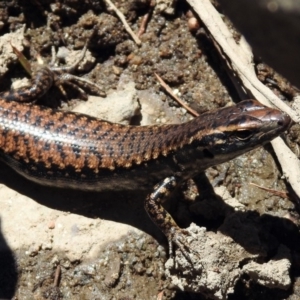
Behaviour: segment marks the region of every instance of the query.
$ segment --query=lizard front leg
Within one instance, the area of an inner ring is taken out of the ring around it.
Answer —
[[[185,230],[179,227],[174,220],[170,214],[166,211],[162,205],[165,199],[169,197],[172,192],[174,191],[178,184],[178,180],[175,176],[171,176],[166,178],[155,186],[153,192],[147,196],[144,204],[147,212],[150,217],[154,223],[158,226],[168,239],[169,254],[172,258],[173,254],[173,246],[174,244],[181,249],[182,252],[186,257],[188,252],[188,247],[186,242],[186,238],[189,233]],[[186,258],[190,261],[189,257]]]

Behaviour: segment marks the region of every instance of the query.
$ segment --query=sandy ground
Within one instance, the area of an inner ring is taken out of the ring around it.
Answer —
[[[167,260],[168,256],[165,238],[151,222],[143,208],[143,200],[147,193],[96,193],[48,188],[34,184],[19,176],[4,164],[0,164],[0,218],[1,222],[0,243],[1,250],[0,298],[29,299],[161,299],[257,299],[300,299],[298,276],[300,238],[297,226],[297,214],[293,204],[288,200],[253,187],[250,182],[278,190],[287,190],[269,146],[250,153],[200,175],[194,183],[190,182],[166,205],[181,226],[188,227],[192,234],[189,243],[193,268],[180,251],[176,251],[176,260]],[[37,1],[37,3],[24,5],[12,2],[11,6],[2,9],[2,29],[0,40],[0,89],[9,89],[11,78],[23,78],[25,75],[12,52],[10,42],[34,60],[35,53],[39,52],[49,60],[51,45],[56,45],[69,65],[75,58],[89,36],[93,35],[89,45],[89,55],[81,67],[80,73],[103,87],[107,94],[107,98],[89,97],[87,102],[75,100],[63,105],[63,109],[69,109],[117,122],[139,124],[139,125],[182,122],[192,118],[160,89],[152,73],[157,72],[189,105],[200,112],[230,104],[237,98],[232,86],[202,29],[197,32],[188,30],[187,4],[179,4],[173,10],[170,2],[161,2],[154,11],[146,33],[141,37],[143,44],[138,48],[125,32],[120,22],[104,5],[90,2],[67,1],[60,7],[50,1]],[[145,1],[115,1],[137,32],[141,17],[150,9]],[[41,100],[46,105],[58,105],[64,97],[55,89]],[[60,282],[52,287],[58,265],[61,269]],[[299,129],[294,127],[290,140],[294,141]],[[217,195],[210,184],[219,186]],[[40,13],[33,19],[33,10]]]

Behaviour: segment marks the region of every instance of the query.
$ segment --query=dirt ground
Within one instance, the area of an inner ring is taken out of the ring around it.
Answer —
[[[292,194],[287,198],[282,195],[289,190],[279,168],[271,147],[267,145],[222,165],[212,168],[185,184],[165,205],[181,227],[188,227],[198,237],[189,246],[199,252],[193,267],[185,263],[181,253],[177,251],[178,263],[169,259],[166,239],[150,220],[143,208],[143,201],[149,191],[97,193],[43,187],[26,180],[1,162],[0,171],[0,299],[241,299],[300,299],[299,264],[300,260],[299,207]],[[60,64],[72,64],[88,40],[88,53],[76,74],[97,83],[106,94],[107,98],[91,96],[87,101],[80,100],[80,94],[71,88],[67,90],[69,98],[67,102],[58,88],[54,87],[38,102],[43,105],[77,111],[120,123],[140,125],[183,122],[193,118],[166,94],[155,78],[155,72],[191,107],[200,113],[240,101],[226,71],[203,27],[192,25],[190,7],[183,1],[159,1],[152,12],[146,31],[140,37],[142,43],[139,47],[130,37],[115,14],[103,1],[52,0],[12,1],[0,2],[0,91],[8,90],[12,83],[27,76],[12,51],[11,44],[23,52],[34,66],[38,52],[46,63],[51,61],[51,46],[55,46]],[[149,1],[143,0],[117,1],[113,3],[122,11],[134,32],[138,32],[143,16],[151,10]],[[287,104],[292,105],[296,91],[279,88],[282,78],[274,77],[278,84],[271,87]],[[293,125],[285,139],[296,152],[299,144],[299,125]],[[270,71],[263,65],[258,65],[259,75],[262,82]],[[284,192],[280,194],[270,193],[254,186],[249,183]]]

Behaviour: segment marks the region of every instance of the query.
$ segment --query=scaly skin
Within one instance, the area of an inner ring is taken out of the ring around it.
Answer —
[[[160,203],[169,191],[179,184],[211,166],[222,163],[268,142],[286,130],[290,123],[290,118],[276,109],[266,107],[255,100],[246,100],[236,105],[208,112],[186,123],[169,125],[131,126],[115,124],[82,114],[61,111],[30,104],[19,103],[34,101],[48,90],[56,79],[54,72],[49,68],[42,68],[33,80],[31,88],[25,88],[0,94],[0,157],[19,173],[27,178],[40,184],[65,188],[75,188],[85,190],[116,190],[148,188],[159,182],[153,193],[148,196],[145,205],[147,212],[168,238],[170,244],[182,239],[175,233],[181,232],[172,218],[163,208]]]

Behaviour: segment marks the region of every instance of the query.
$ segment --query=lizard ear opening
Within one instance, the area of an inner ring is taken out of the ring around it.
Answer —
[[[212,159],[214,158],[214,154],[212,153],[207,149],[203,149],[203,153],[205,157]]]
[[[239,130],[241,131],[237,131],[236,134],[237,139],[244,141],[246,141],[250,139],[253,135],[253,132],[250,130]]]

